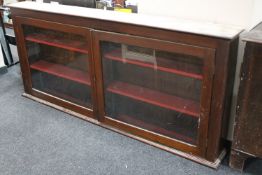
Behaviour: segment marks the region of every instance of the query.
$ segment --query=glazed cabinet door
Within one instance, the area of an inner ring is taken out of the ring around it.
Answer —
[[[99,116],[100,120],[108,124],[130,133],[150,140],[173,148],[204,157],[206,152],[207,132],[211,98],[211,94],[214,66],[215,51],[212,49],[140,37],[99,31],[94,31],[94,53],[99,101]]]
[[[95,97],[93,89],[93,81],[91,49],[91,34],[89,29],[73,26],[51,22],[33,19],[16,17],[15,19],[16,24],[15,29],[19,44],[19,52],[21,60],[21,64],[26,92],[45,100],[86,115],[93,116],[94,105]]]

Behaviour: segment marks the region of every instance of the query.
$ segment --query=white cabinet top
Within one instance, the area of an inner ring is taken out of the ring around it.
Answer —
[[[205,22],[193,20],[180,19],[175,17],[157,16],[153,15],[137,14],[132,14],[112,11],[97,9],[73,6],[62,5],[58,5],[46,3],[41,3],[27,1],[21,2],[9,5],[9,7],[14,8],[18,8],[51,13],[90,18],[99,19],[109,21],[114,21],[124,23],[133,24],[141,26],[153,27],[154,28],[165,29],[173,31],[177,31],[191,33],[229,39],[231,39],[238,35],[242,30],[242,28],[235,26],[215,23]]]

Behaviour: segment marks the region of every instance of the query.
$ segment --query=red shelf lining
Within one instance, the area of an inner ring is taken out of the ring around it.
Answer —
[[[194,139],[189,137],[175,132],[176,131],[171,131],[160,127],[149,123],[147,123],[141,120],[139,120],[133,117],[126,115],[120,115],[117,119],[124,122],[141,128],[144,129],[155,132],[156,133],[166,136],[176,139],[184,141],[188,143],[195,143],[195,141]]]
[[[200,104],[194,101],[189,100],[178,97],[164,93],[147,88],[142,87],[123,82],[117,81],[113,81],[107,88],[108,91],[116,94],[121,95],[137,100],[168,109],[183,113],[198,118],[200,114]]]
[[[75,51],[86,54],[89,52],[87,51],[88,47],[87,43],[82,42],[80,41],[67,39],[63,38],[58,38],[60,37],[49,35],[43,34],[39,33],[41,34],[31,34],[25,37],[27,38],[24,38],[28,41],[35,42],[41,44],[45,44],[47,45],[61,48],[73,51]]]
[[[85,72],[78,70],[77,70],[61,65],[53,63],[52,63],[42,60],[39,61],[30,65],[30,68],[47,73],[63,78],[73,81],[90,86],[91,84],[90,77],[88,73],[89,72]]]
[[[202,80],[203,78],[203,76],[202,75],[193,73],[187,72],[180,70],[172,68],[170,68],[159,66],[156,67],[152,64],[151,64],[144,62],[136,60],[124,59],[120,56],[120,51],[113,51],[113,52],[105,54],[105,58],[112,60],[135,65],[143,67],[155,69],[160,70],[166,72],[177,74],[183,76],[197,79]]]

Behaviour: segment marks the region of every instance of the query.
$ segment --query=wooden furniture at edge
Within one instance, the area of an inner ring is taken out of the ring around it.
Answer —
[[[262,22],[249,32],[244,35],[243,36],[242,40],[246,42],[245,53],[243,62],[241,68],[241,77],[240,86],[238,94],[238,101],[236,114],[236,119],[234,129],[234,136],[232,146],[230,161],[230,166],[236,169],[243,170],[246,159],[254,157],[262,158],[262,111],[261,113],[262,105],[262,94],[260,93],[262,88],[262,68],[261,70],[262,62]]]
[[[19,3],[10,7],[13,18],[15,31],[18,43],[18,47],[25,92],[25,96],[74,115],[88,121],[189,159],[216,169],[225,154],[223,137],[227,131],[227,121],[229,115],[238,43],[238,35],[242,30],[234,31],[230,37],[216,36],[186,32],[180,32],[175,29],[166,29],[159,26],[149,26],[128,22],[128,20],[135,19],[139,20],[140,16],[133,14],[124,22],[105,19],[117,12],[106,12],[93,9],[86,9],[87,14],[98,15],[98,18],[85,16],[72,15],[73,11],[78,11],[79,7],[70,7],[70,14],[65,15],[54,11],[50,13],[51,5],[43,4],[44,8],[38,10],[39,6],[30,9],[31,3],[27,2],[24,6]],[[126,54],[122,51],[123,45],[130,53]],[[107,14],[101,17],[100,13]],[[130,57],[124,57],[124,55],[131,55]]]

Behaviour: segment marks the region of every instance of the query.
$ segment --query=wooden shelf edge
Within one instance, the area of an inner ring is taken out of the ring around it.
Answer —
[[[67,45],[59,43],[54,42],[50,42],[42,39],[42,40],[36,37],[29,35],[30,36],[26,36],[25,39],[27,41],[35,42],[36,43],[43,44],[56,47],[65,49],[78,52],[85,54],[88,54],[88,51],[81,48],[73,47],[71,45]]]
[[[41,60],[39,61],[34,63],[30,65],[30,68],[35,70],[43,72],[59,77],[73,81],[90,86],[91,84],[89,73],[86,72],[86,74],[83,72],[79,70],[75,70],[68,67],[53,63],[50,63],[46,61]],[[75,77],[71,75],[69,75],[73,73],[78,75]],[[55,70],[51,69],[51,67],[55,67],[57,69]],[[45,67],[49,67],[49,69],[47,68]]]
[[[47,94],[49,94],[56,97],[60,99],[68,102],[71,103],[82,106],[85,108],[92,108],[92,104],[90,103],[86,103],[82,101],[79,99],[73,97],[69,95],[58,92],[54,90],[52,90],[45,88],[47,89],[43,89],[41,90],[37,89],[38,91],[43,92]],[[91,102],[91,98],[90,96],[90,100]]]
[[[105,124],[97,120],[90,117],[91,116],[86,116],[71,110],[63,108],[63,107],[57,105],[41,99],[26,93],[23,93],[22,96],[38,102],[56,109],[69,114],[74,117],[76,117],[83,120],[99,126],[105,128],[123,135],[136,140],[140,141],[144,143],[155,147],[171,153],[203,165],[214,169],[217,169],[221,163],[226,154],[226,149],[223,150],[215,161],[209,161],[203,158],[187,153],[168,147],[155,142],[150,141],[143,138],[126,132]]]
[[[195,102],[187,100],[160,92],[146,88],[122,82],[116,81],[115,81],[109,85],[106,89],[107,91],[120,95],[144,102],[150,104],[179,112],[195,117],[199,118],[200,112],[200,105]],[[143,92],[144,93],[138,93],[142,88]],[[189,109],[188,109],[183,106],[187,106],[185,105],[186,103],[188,107],[189,105]],[[165,100],[169,98],[170,99],[168,102]],[[194,107],[190,106],[194,104]],[[117,88],[113,86],[118,86]],[[161,102],[161,99],[165,99],[163,100]],[[154,97],[157,96],[157,98]],[[121,88],[118,87],[120,86]],[[176,102],[179,101],[181,102]],[[181,105],[182,102],[182,107]]]
[[[115,56],[109,53],[107,53],[106,55],[105,53],[105,58],[109,59],[110,60],[116,61],[124,63],[126,63],[142,67],[154,69],[159,70],[165,72],[176,74],[182,76],[183,76],[200,80],[203,80],[203,76],[199,74],[189,73],[191,72],[186,72],[181,70],[168,68],[160,66],[155,67],[154,65],[148,63],[144,63],[139,61],[127,59],[125,59],[125,61],[121,58],[117,56]]]
[[[194,140],[193,139],[189,137],[178,133],[174,131],[171,131],[149,123],[145,123],[144,121],[133,118],[127,115],[121,115],[118,117],[114,119],[119,120],[125,123],[132,125],[136,127],[142,128],[151,132],[156,133],[162,135],[166,137],[171,137],[169,138],[180,140],[187,143],[192,144],[194,144]],[[173,137],[169,136],[172,135]]]

